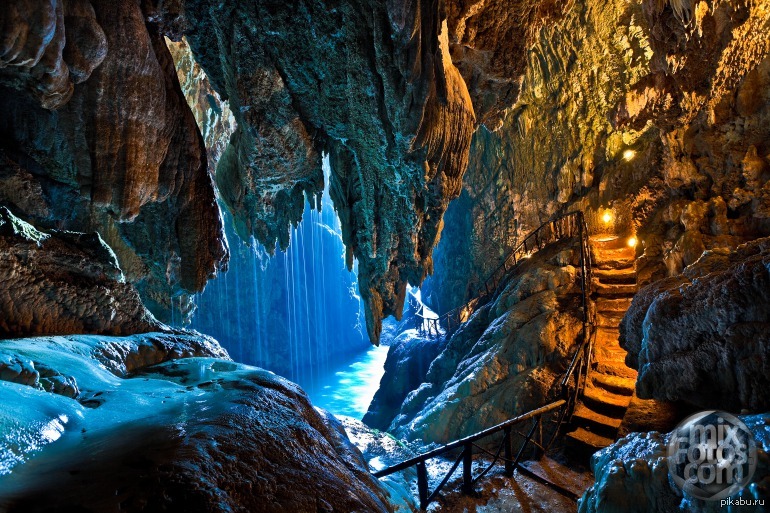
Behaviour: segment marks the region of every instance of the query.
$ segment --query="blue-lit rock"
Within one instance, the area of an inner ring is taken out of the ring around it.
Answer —
[[[733,496],[733,500],[761,500],[763,505],[757,506],[722,505],[719,501],[702,501],[682,492],[669,477],[667,457],[667,445],[670,434],[662,434],[657,432],[629,434],[612,445],[594,454],[591,460],[591,466],[595,476],[595,484],[585,492],[579,503],[579,513],[673,513],[679,511],[686,511],[694,513],[739,513],[743,511],[764,512],[770,495],[770,414],[740,416],[753,435],[758,445],[758,465],[750,484]]]
[[[582,327],[581,313],[577,308],[580,290],[575,265],[578,259],[569,240],[537,253],[519,267],[516,273],[500,290],[490,303],[481,308],[446,341],[440,353],[431,364],[424,382],[408,394],[388,430],[407,439],[446,443],[474,433],[542,405],[558,396],[557,380],[565,370],[579,340]]]
[[[300,388],[268,371],[231,362],[211,338],[192,343],[193,336],[168,338],[161,343],[152,342],[154,335],[123,340],[107,337],[54,337],[0,342],[2,353],[42,363],[77,381],[81,393],[74,399],[23,384],[0,382],[0,498],[0,507],[5,511],[146,511],[147,505],[165,510],[222,512],[238,510],[272,512],[391,511],[387,493],[368,472],[365,461],[334,419],[314,409]],[[201,357],[177,359],[149,367],[141,365],[188,353],[193,346]],[[123,368],[133,371],[121,378]]]

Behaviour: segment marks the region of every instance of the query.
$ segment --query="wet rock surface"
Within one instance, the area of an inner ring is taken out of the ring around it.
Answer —
[[[112,251],[97,233],[89,234],[54,230],[49,233],[40,231],[16,217],[6,207],[0,207],[0,330],[0,337],[14,337],[35,335],[88,333],[121,335],[160,330],[164,328],[144,306],[136,290],[125,278]]]
[[[85,232],[97,231],[115,252],[128,280],[136,285],[148,307],[163,321],[170,317],[171,297],[198,291],[225,261],[227,252],[211,179],[206,170],[206,150],[193,116],[184,99],[163,35],[178,37],[178,12],[159,12],[151,2],[30,1],[13,0],[0,18],[3,39],[0,114],[0,201],[21,218],[41,228],[54,228]]]
[[[216,358],[185,358],[147,367],[134,363],[132,376],[122,378],[108,371],[94,356],[110,362],[108,367],[122,370],[132,359],[114,348],[143,346],[141,341],[95,337],[69,337],[0,342],[2,352],[43,362],[61,374],[75,377],[80,388],[79,401],[11,382],[0,382],[0,395],[6,407],[0,415],[0,505],[7,511],[300,511],[391,511],[386,491],[370,476],[360,452],[351,445],[340,424],[330,416],[313,408],[301,388],[269,372]],[[184,354],[193,345],[189,339],[165,339],[168,345],[179,344],[171,353]],[[224,356],[222,350],[210,339],[199,343],[200,352]]]
[[[598,452],[592,457],[591,464],[595,477],[595,483],[582,497],[579,504],[579,513],[668,513],[676,511],[707,512],[727,511],[736,513],[740,511],[764,511],[764,506],[722,506],[719,501],[702,501],[682,492],[669,478],[667,458],[667,445],[670,434],[652,432],[629,434],[612,445]],[[755,500],[759,499],[765,502],[770,498],[768,490],[770,483],[770,430],[768,426],[768,414],[740,416],[742,420],[753,434],[758,446],[758,465],[750,484],[735,495],[732,499]]]
[[[363,419],[364,423],[370,427],[382,430],[387,430],[394,418],[398,413],[404,400],[409,393],[417,388],[425,379],[430,365],[443,349],[444,339],[438,336],[430,337],[421,336],[415,329],[409,329],[401,332],[391,342],[385,365],[385,373],[382,378],[381,383]]]
[[[627,362],[638,369],[637,392],[639,397],[683,402],[699,408],[718,408],[735,412],[743,410],[758,412],[769,409],[770,343],[767,333],[770,320],[770,276],[767,271],[770,260],[770,239],[759,239],[734,250],[707,252],[680,275],[653,284],[641,290],[632,303],[622,325],[620,344],[629,351]]]
[[[425,381],[407,396],[388,430],[409,440],[420,439],[425,443],[445,443],[474,433],[544,404],[558,394],[554,383],[566,369],[582,330],[582,318],[578,310],[580,296],[575,267],[577,259],[569,240],[543,249],[520,266],[491,302],[481,308],[446,341],[442,351],[431,364]]]

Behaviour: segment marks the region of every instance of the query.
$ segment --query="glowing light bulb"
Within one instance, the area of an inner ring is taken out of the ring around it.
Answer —
[[[634,236],[633,236],[629,238],[627,243],[629,247],[634,248],[637,246],[638,242],[637,238]]]
[[[612,220],[612,215],[610,211],[605,211],[605,212],[602,216],[602,220],[605,224],[609,224]]]
[[[633,149],[628,149],[623,152],[623,156],[624,160],[629,161],[630,161],[635,157],[636,153]]]

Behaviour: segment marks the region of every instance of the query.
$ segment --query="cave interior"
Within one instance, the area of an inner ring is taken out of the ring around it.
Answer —
[[[154,0],[5,0],[0,11],[0,513],[135,512],[463,512],[666,513],[765,512],[770,486],[770,0]]]

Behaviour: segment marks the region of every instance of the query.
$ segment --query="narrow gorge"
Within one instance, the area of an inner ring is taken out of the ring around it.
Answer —
[[[765,512],[770,485],[770,0],[338,0],[7,0],[0,9],[0,512],[539,512],[590,513]]]

